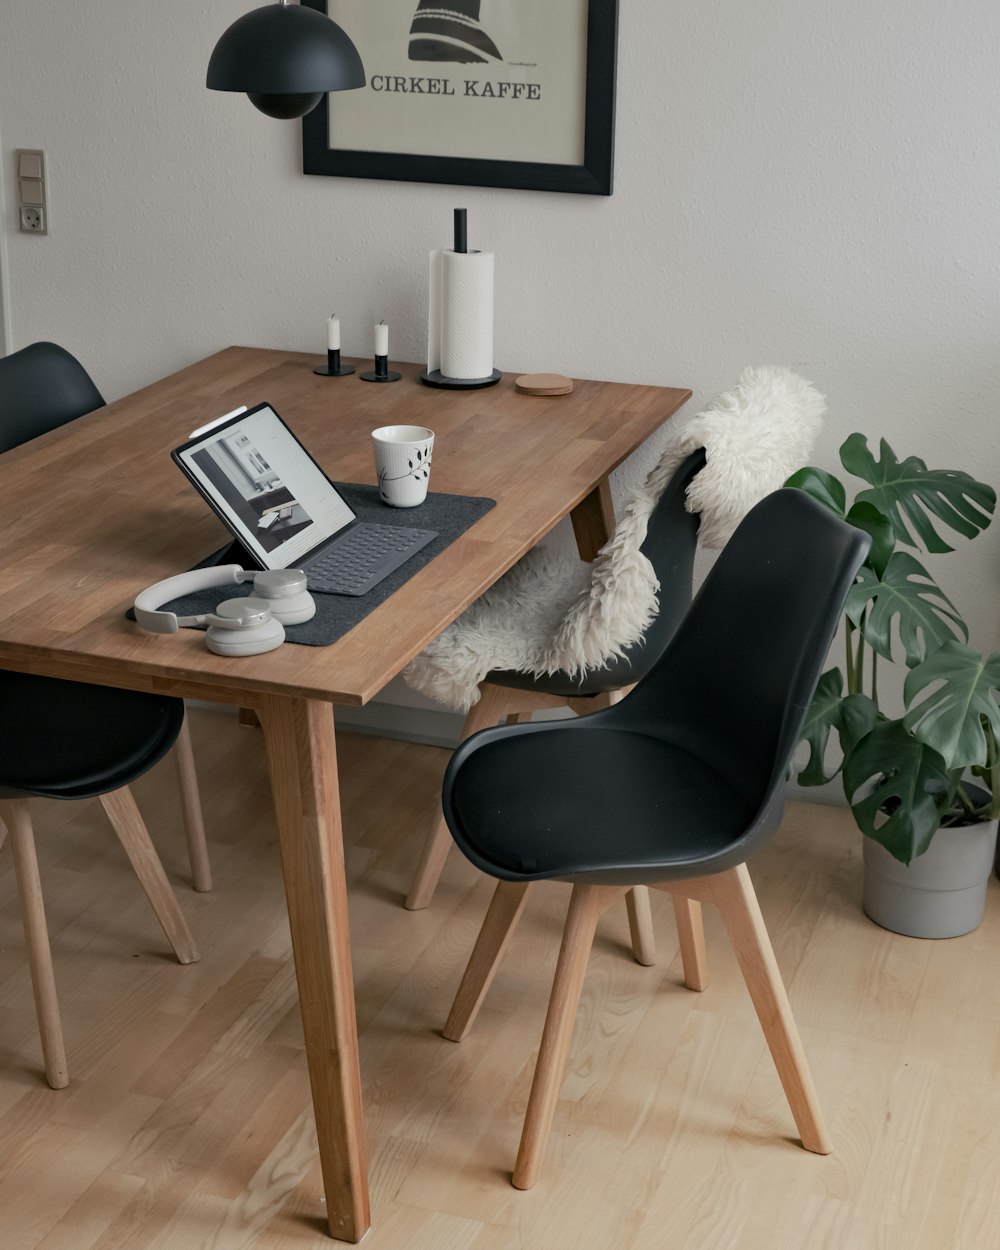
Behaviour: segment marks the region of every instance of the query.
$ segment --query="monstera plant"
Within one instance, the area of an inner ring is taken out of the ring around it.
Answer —
[[[904,865],[924,854],[940,826],[970,824],[1000,816],[1000,711],[993,693],[1000,688],[1000,651],[985,658],[968,646],[968,631],[960,613],[913,552],[945,553],[953,550],[945,536],[975,537],[989,525],[997,501],[994,490],[961,471],[929,469],[917,456],[899,460],[884,438],[876,461],[865,437],[855,432],[839,450],[842,467],[864,484],[849,507],[845,485],[832,474],[812,466],[799,471],[786,484],[803,490],[872,537],[870,552],[846,603],[846,645],[844,671],[836,667],[822,675],[802,733],[810,751],[798,778],[802,785],[821,785],[842,771],[845,792],[859,828]],[[903,689],[904,715],[893,720],[879,707],[879,664],[899,656],[908,668]],[[836,733],[842,761],[830,771],[827,764],[828,746]],[[983,785],[968,785],[970,771]]]

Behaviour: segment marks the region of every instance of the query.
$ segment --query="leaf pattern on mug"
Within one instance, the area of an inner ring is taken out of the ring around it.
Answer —
[[[422,483],[429,479],[429,470],[432,465],[433,455],[431,449],[426,452],[415,448],[414,452],[417,462],[415,467],[413,460],[407,460],[408,471],[395,478],[390,476],[388,468],[384,466],[377,471],[380,496],[386,503],[390,503],[389,496],[384,487],[387,483],[395,481],[402,481],[412,477],[413,480]]]

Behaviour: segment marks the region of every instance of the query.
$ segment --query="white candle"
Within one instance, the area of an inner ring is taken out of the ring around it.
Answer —
[[[388,356],[388,326],[384,321],[375,325],[375,348],[374,353],[376,357],[381,356]]]
[[[329,351],[340,350],[341,345],[340,328],[340,323],[337,315],[331,315],[327,322],[327,346]]]

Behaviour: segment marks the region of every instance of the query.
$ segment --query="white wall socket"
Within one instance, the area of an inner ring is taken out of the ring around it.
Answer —
[[[45,235],[47,230],[45,158],[43,150],[17,149],[15,154],[17,163],[18,213],[19,228],[21,232]]]
[[[36,233],[45,233],[44,209],[40,206],[23,205],[20,209],[20,228],[23,232]]]

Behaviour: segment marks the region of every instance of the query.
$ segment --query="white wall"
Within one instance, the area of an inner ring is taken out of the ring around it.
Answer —
[[[10,349],[9,336],[10,311],[9,302],[9,286],[7,274],[8,263],[7,256],[7,230],[3,229],[0,233],[0,356],[5,356]],[[5,175],[4,166],[7,162],[2,158],[7,152],[0,134],[0,208],[5,204]]]
[[[448,241],[453,205],[469,205],[471,243],[497,251],[496,360],[502,368],[692,386],[696,404],[731,383],[746,363],[784,363],[801,371],[830,397],[830,419],[815,458],[833,467],[840,442],[854,428],[889,438],[898,451],[1000,482],[1000,448],[995,432],[1000,404],[1000,154],[998,147],[1000,12],[990,0],[944,5],[931,0],[746,3],[742,0],[621,0],[616,192],[612,199],[301,176],[298,125],[262,118],[243,98],[206,92],[204,71],[215,39],[253,0],[94,1],[7,3],[0,19],[0,118],[5,172],[17,146],[46,149],[51,233],[44,239],[17,234],[10,192],[5,210],[14,347],[45,336],[80,354],[109,398],[119,395],[231,342],[322,350],[322,319],[335,308],[342,317],[346,352],[368,353],[373,321],[389,319],[394,356],[419,360],[424,346],[426,252]],[[997,642],[1000,523],[937,570],[985,648]],[[619,473],[619,490],[640,474],[651,449]]]

